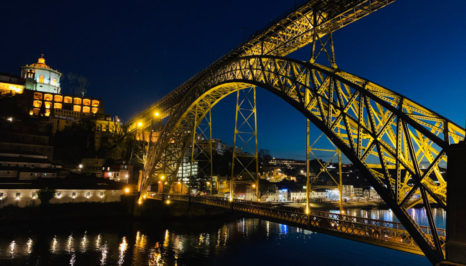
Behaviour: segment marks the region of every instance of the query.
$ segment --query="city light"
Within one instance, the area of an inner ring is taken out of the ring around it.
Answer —
[[[127,186],[127,187],[124,188],[124,192],[125,194],[129,194],[131,192],[131,188]]]
[[[139,199],[137,203],[139,204],[137,205],[142,205],[143,203],[142,199]]]
[[[83,164],[79,164],[78,167],[80,169],[82,169],[83,168]]]
[[[160,178],[162,181],[165,180],[166,176],[165,178],[165,175],[161,175]]]
[[[252,184],[252,188],[255,189],[256,189],[256,184]]]
[[[7,121],[12,122],[13,122],[13,117],[9,117],[8,116]]]
[[[165,202],[166,205],[170,205],[171,204],[171,200],[169,199],[168,198]]]
[[[137,127],[140,128],[143,126],[142,120],[141,122],[140,120],[137,124]]]
[[[160,115],[160,114],[157,110],[154,114],[155,117],[159,117]]]

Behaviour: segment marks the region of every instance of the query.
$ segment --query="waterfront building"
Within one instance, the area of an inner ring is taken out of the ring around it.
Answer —
[[[62,188],[55,188],[53,198],[48,202],[51,204],[76,203],[85,203],[83,202],[92,203],[99,203],[118,202],[121,200],[122,190],[118,187],[113,187],[97,186],[86,188],[66,186]],[[15,184],[13,185],[0,183],[0,209],[9,206],[15,206],[20,208],[40,205],[39,192],[44,188],[29,184]]]
[[[124,183],[128,184],[132,180],[133,174],[133,166],[129,165],[124,162],[120,164],[115,164],[104,166],[102,167],[103,177],[116,182]]]
[[[55,178],[60,177],[61,166],[55,164],[48,160],[47,156],[41,155],[22,154],[8,153],[0,153],[0,180],[10,181],[12,180],[18,180],[22,181],[27,180],[35,180],[41,178]]]

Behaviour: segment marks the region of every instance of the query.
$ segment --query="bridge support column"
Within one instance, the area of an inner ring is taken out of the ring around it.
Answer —
[[[450,262],[466,264],[466,194],[465,190],[466,186],[466,142],[464,141],[460,143],[452,145],[447,152],[448,156],[448,165],[447,174],[448,178],[447,191],[447,237],[446,250],[447,260]]]

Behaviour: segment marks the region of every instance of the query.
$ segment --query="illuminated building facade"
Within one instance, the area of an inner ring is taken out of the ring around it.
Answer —
[[[21,78],[11,75],[7,74],[0,74],[0,95],[9,95],[22,94],[24,90],[24,88],[25,80]]]
[[[61,93],[60,83],[60,79],[62,74],[58,71],[46,65],[44,56],[42,55],[37,62],[29,65],[21,66],[21,77],[26,80],[25,84],[26,88],[30,90],[51,93]]]
[[[55,117],[74,117],[78,118],[82,115],[98,114],[100,105],[100,100],[87,98],[69,96],[65,95],[51,93],[33,92],[33,98],[32,105],[29,112],[30,116],[44,116],[48,117],[53,113]]]

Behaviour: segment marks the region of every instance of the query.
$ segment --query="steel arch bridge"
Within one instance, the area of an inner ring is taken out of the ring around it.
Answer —
[[[278,22],[263,33],[215,63],[165,97],[157,104],[145,111],[141,116],[150,117],[156,108],[164,110],[164,117],[168,117],[155,144],[151,144],[148,151],[142,181],[142,196],[147,190],[162,174],[171,182],[175,181],[181,161],[194,141],[196,128],[215,105],[230,94],[247,88],[258,87],[271,91],[293,106],[328,136],[331,140],[360,170],[391,209],[425,254],[433,263],[445,259],[445,239],[438,235],[436,225],[432,215],[431,203],[446,209],[446,180],[447,148],[465,139],[465,130],[444,117],[397,93],[365,79],[343,71],[335,67],[329,67],[315,63],[290,59],[284,56],[310,43],[316,44],[319,38],[394,1],[354,1],[355,5],[351,6],[349,1],[337,1],[345,12],[332,14],[326,10],[319,13],[329,2],[316,0],[304,5],[287,17]],[[427,228],[419,226],[408,213],[407,209],[420,204],[425,208],[429,224]]]
[[[352,74],[320,65],[275,56],[248,56],[233,60],[225,67],[214,73],[191,89],[181,101],[163,129],[162,135],[149,154],[153,156],[148,161],[144,184],[145,190],[161,173],[174,179],[180,163],[192,140],[193,131],[211,108],[228,95],[239,90],[254,86],[264,88],[274,93],[299,110],[330,138],[354,164],[358,166],[372,185],[415,239],[427,256],[435,256],[437,261],[443,258],[443,241],[438,237],[436,228],[429,205],[433,203],[446,208],[446,179],[444,171],[447,159],[445,149],[450,145],[464,139],[465,131],[453,122],[403,96],[388,89]],[[410,207],[421,203],[426,208],[429,219],[430,231],[421,230],[407,212]]]

